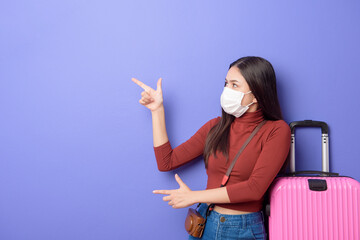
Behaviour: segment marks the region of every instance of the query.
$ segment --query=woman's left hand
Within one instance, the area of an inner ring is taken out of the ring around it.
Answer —
[[[180,187],[180,188],[172,190],[154,190],[153,193],[158,194],[164,194],[169,196],[164,196],[163,199],[164,201],[168,201],[168,204],[172,206],[174,208],[184,208],[192,205],[196,203],[193,198],[193,194],[194,192],[182,181],[178,175],[179,174],[175,174],[175,178],[178,183]]]

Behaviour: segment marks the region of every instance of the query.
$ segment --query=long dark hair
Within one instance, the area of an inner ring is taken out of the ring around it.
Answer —
[[[258,109],[261,109],[265,120],[278,120],[283,119],[277,95],[276,80],[275,72],[270,62],[260,57],[248,56],[250,57],[244,57],[237,60],[230,64],[229,69],[234,66],[237,67],[249,86],[250,89],[257,100],[258,105]],[[216,152],[219,151],[228,159],[228,155],[229,135],[231,123],[234,121],[235,117],[222,110],[222,117],[218,124],[213,127],[209,132],[205,143],[204,154],[203,153],[206,168],[207,168],[209,156],[213,153],[216,158]]]

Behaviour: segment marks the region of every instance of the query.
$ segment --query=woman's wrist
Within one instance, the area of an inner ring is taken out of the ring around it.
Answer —
[[[196,191],[192,191],[190,197],[191,201],[195,203],[209,203],[207,202],[216,203],[230,203],[230,200],[228,196],[227,191],[225,187],[221,187],[219,188],[204,190]]]
[[[164,112],[164,107],[162,103],[159,107],[153,110],[151,110],[151,113],[154,114],[160,113]]]
[[[192,203],[193,204],[200,203],[204,202],[202,201],[203,199],[201,197],[201,191],[191,191],[191,194],[190,199]]]

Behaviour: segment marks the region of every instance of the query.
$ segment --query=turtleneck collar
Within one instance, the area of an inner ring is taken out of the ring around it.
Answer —
[[[263,121],[264,119],[264,117],[261,109],[259,109],[254,112],[247,112],[240,117],[239,118],[235,118],[234,122],[235,124],[248,123],[252,123],[257,124]]]

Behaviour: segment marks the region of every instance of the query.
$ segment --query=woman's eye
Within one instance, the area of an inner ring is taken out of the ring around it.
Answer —
[[[226,85],[229,83],[225,82],[224,86],[228,86]]]
[[[238,87],[237,84],[233,84],[233,87],[236,88]]]

